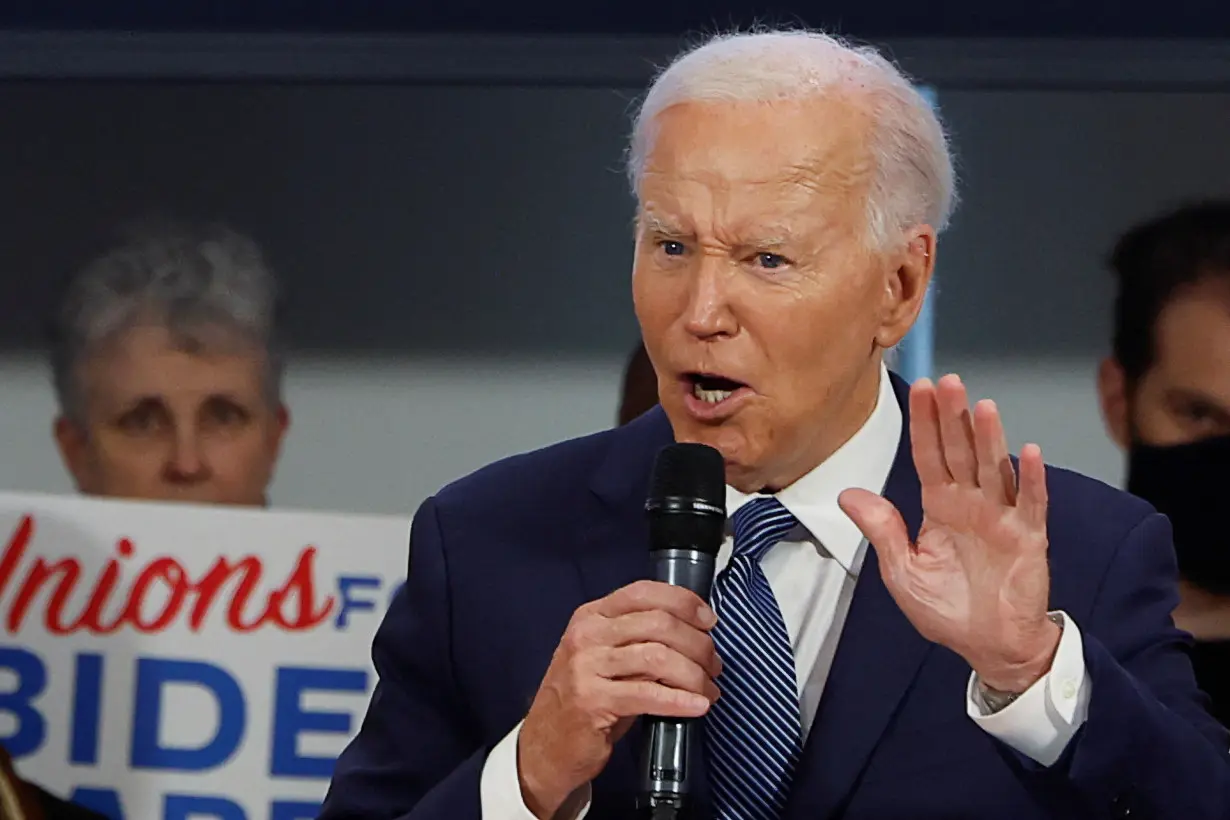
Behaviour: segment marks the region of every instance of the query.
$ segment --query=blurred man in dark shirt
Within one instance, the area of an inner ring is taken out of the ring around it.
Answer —
[[[1171,519],[1181,576],[1181,602],[1174,621],[1197,639],[1192,658],[1200,685],[1214,700],[1214,713],[1223,724],[1230,723],[1230,541],[1226,533],[1226,501],[1230,487],[1230,200],[1195,203],[1133,228],[1116,245],[1109,261],[1117,280],[1112,355],[1101,363],[1098,387],[1107,430],[1128,455],[1128,490],[1148,500]]]

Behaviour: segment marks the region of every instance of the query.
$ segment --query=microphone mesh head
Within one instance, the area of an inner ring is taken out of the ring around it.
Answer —
[[[722,509],[725,509],[725,479],[723,458],[717,450],[706,445],[693,443],[677,443],[663,448],[657,455],[650,484],[649,501],[653,503],[669,498],[684,498],[695,499]]]

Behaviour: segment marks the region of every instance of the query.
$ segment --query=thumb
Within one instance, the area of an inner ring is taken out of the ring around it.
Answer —
[[[852,488],[841,493],[838,499],[839,506],[860,530],[878,553],[881,564],[898,564],[906,559],[909,549],[909,538],[906,525],[901,515],[891,502],[876,494],[864,489]]]

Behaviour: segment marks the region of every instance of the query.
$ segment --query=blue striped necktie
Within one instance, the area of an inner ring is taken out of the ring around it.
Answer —
[[[708,773],[717,820],[777,820],[783,813],[801,751],[802,734],[796,672],[791,643],[778,603],[761,568],[759,560],[799,522],[773,497],[759,497],[745,504],[734,514],[734,549],[729,564],[716,579],[711,599],[719,621],[711,633],[724,666],[717,682],[722,694],[706,716],[706,752]]]

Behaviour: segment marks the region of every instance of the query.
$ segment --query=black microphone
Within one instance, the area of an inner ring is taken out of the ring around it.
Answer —
[[[688,588],[708,603],[714,578],[716,557],[724,537],[726,520],[724,463],[719,451],[702,444],[680,443],[663,448],[656,458],[645,508],[649,520],[652,579]],[[702,727],[696,720],[645,716],[638,802],[640,812],[656,820],[684,817],[694,785],[693,765]]]

